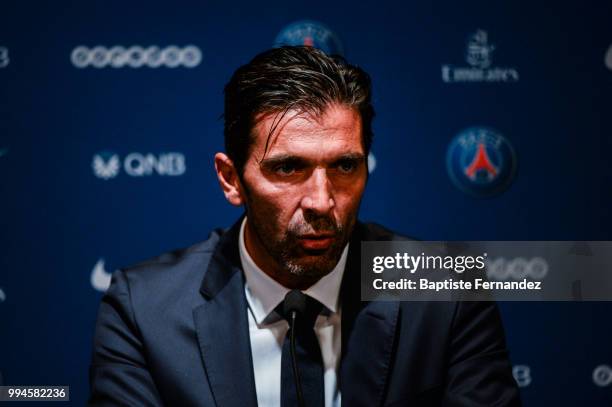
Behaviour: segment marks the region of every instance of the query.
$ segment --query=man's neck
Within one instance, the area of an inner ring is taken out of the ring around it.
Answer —
[[[283,299],[292,288],[285,286],[263,270],[254,260],[246,248],[246,218],[241,223],[238,243],[241,263],[245,278],[245,288],[249,305],[254,311],[258,324],[262,322],[269,314]],[[305,288],[295,287],[307,295],[317,300],[332,312],[337,312],[339,305],[339,295],[348,255],[348,245],[346,245],[338,261],[332,270],[309,287]]]

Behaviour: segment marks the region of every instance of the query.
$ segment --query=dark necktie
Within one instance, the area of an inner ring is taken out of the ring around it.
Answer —
[[[305,407],[324,407],[324,401],[323,362],[319,343],[314,330],[314,324],[323,307],[321,303],[306,295],[306,305],[304,313],[297,316],[295,326],[295,347],[297,366],[305,403]],[[283,343],[281,369],[281,407],[299,407],[290,349],[291,325],[291,315],[284,315],[283,301],[276,309],[279,314],[289,322],[290,328]]]

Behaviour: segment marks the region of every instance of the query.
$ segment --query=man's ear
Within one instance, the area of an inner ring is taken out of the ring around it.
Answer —
[[[214,158],[214,162],[218,180],[226,198],[232,205],[239,206],[245,203],[239,176],[232,160],[225,153],[217,153]]]

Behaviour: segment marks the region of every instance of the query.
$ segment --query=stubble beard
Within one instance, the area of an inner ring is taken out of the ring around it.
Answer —
[[[247,210],[250,223],[255,234],[261,245],[274,260],[284,274],[289,274],[303,281],[317,281],[332,271],[338,262],[347,243],[355,222],[353,218],[348,221],[348,225],[338,224],[332,217],[324,216],[308,215],[301,219],[291,222],[285,231],[278,231],[270,222],[260,218],[254,211]],[[335,239],[330,246],[324,250],[306,250],[299,244],[299,236],[312,233],[333,233]]]

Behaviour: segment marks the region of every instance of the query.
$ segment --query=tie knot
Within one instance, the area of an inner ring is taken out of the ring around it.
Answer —
[[[298,290],[292,290],[286,295],[285,300],[280,303],[276,308],[276,310],[291,326],[291,320],[293,311],[296,311],[296,318],[295,322],[297,327],[312,329],[316,320],[318,315],[322,312],[323,306],[320,302]]]

